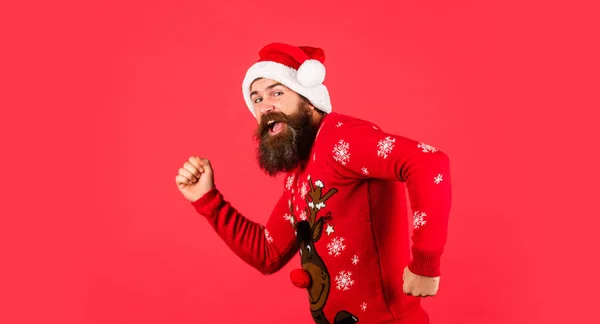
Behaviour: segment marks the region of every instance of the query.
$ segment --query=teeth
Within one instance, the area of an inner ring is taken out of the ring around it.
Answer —
[[[270,125],[274,123],[275,121],[272,120],[267,123],[269,125]]]

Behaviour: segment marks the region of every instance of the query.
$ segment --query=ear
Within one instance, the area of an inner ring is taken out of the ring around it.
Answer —
[[[320,217],[316,223],[314,225],[312,230],[313,241],[315,242],[319,240],[322,233],[322,231],[324,223],[324,218],[322,217]]]

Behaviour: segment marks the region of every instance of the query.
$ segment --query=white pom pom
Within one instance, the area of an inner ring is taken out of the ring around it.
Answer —
[[[319,60],[306,60],[299,68],[297,74],[297,78],[300,83],[304,86],[310,88],[322,84],[325,78],[326,71],[324,66]]]

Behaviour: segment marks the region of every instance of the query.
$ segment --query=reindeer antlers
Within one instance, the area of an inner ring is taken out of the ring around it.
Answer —
[[[310,208],[309,209],[310,214],[309,218],[309,222],[311,226],[315,224],[317,214],[319,210],[326,206],[325,203],[331,196],[337,192],[337,189],[333,188],[328,190],[323,196],[322,193],[322,188],[324,187],[323,183],[319,180],[316,181],[314,186],[311,179],[309,175],[308,179],[310,190],[307,194],[306,200],[307,204]],[[310,197],[312,201],[309,201],[308,197]],[[330,213],[326,214],[330,217]]]

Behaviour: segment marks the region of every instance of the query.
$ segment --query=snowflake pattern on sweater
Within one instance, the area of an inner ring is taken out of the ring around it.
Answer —
[[[346,245],[344,245],[344,238],[342,237],[336,237],[331,240],[331,242],[327,244],[328,252],[329,250],[328,254],[337,257],[337,256],[341,255],[342,251],[344,251],[346,247]]]
[[[379,141],[377,145],[378,149],[377,151],[377,155],[384,158],[384,159],[388,157],[388,156],[391,152],[394,147],[395,138],[390,138],[392,137],[388,136],[384,139]]]
[[[349,148],[349,144],[343,140],[341,140],[334,146],[333,151],[334,155],[334,159],[344,165],[349,162],[350,157]]]

